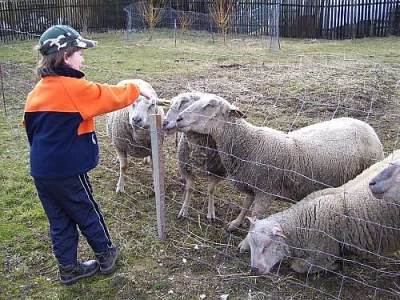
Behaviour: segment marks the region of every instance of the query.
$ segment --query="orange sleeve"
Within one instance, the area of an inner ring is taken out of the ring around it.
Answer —
[[[99,115],[123,108],[134,102],[140,95],[140,90],[137,85],[129,83],[122,86],[103,84],[99,84],[80,79],[76,80],[67,77],[64,83],[66,90],[77,109],[81,114],[84,119],[89,119]]]

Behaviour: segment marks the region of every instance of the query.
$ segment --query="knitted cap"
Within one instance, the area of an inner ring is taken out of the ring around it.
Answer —
[[[97,41],[85,39],[74,29],[72,27],[65,25],[56,25],[47,29],[41,36],[39,40],[39,50],[43,56],[48,55],[64,49],[71,46],[74,46],[85,49],[97,46]]]

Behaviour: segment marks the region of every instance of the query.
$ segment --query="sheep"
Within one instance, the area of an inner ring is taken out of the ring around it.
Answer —
[[[213,193],[216,185],[226,176],[226,172],[222,164],[216,149],[215,141],[208,135],[194,132],[185,132],[179,139],[177,155],[178,159],[178,169],[185,181],[185,191],[183,197],[183,202],[178,217],[187,217],[195,182],[195,175],[206,176],[208,180],[207,197],[208,195],[208,205],[207,220],[212,221],[216,218],[215,213]],[[171,99],[170,107],[166,114],[163,124],[163,129],[166,134],[172,134],[176,132],[176,121],[178,114],[190,105],[201,98],[207,96],[211,97],[214,95],[198,92],[184,92]]]
[[[396,159],[395,156],[389,165],[380,172],[374,177],[373,177],[369,183],[369,187],[374,197],[380,199],[390,200],[394,201],[400,199],[400,159]]]
[[[400,196],[397,192],[392,200],[381,200],[374,197],[369,188],[371,179],[394,159],[400,159],[400,150],[396,150],[382,161],[376,163],[342,186],[334,188],[329,188],[312,193],[296,204],[285,210],[272,215],[264,219],[249,218],[251,225],[247,238],[250,247],[252,272],[259,275],[267,274],[273,266],[286,257],[291,257],[291,268],[298,273],[314,273],[324,270],[337,270],[339,266],[337,262],[341,253],[349,253],[369,257],[373,255],[386,255],[400,250]],[[395,172],[394,178],[399,181],[399,173]]]
[[[140,89],[146,89],[149,94],[153,96],[149,101],[144,96],[139,96],[137,100],[128,107],[106,114],[106,132],[116,151],[119,161],[120,167],[119,178],[116,189],[116,193],[124,193],[125,178],[128,166],[127,155],[137,158],[144,158],[152,167],[151,152],[151,141],[149,127],[149,115],[154,114],[160,114],[163,122],[164,114],[163,108],[157,105],[163,104],[163,100],[159,99],[156,92],[149,83],[140,79],[130,79],[119,82],[118,85],[122,85],[128,82],[134,83],[138,85]]]
[[[197,132],[203,134],[209,134],[215,141],[221,161],[227,172],[227,177],[233,184],[235,188],[245,195],[243,207],[238,217],[228,224],[228,231],[232,231],[242,225],[246,214],[255,199],[253,213],[261,215],[265,212],[269,204],[268,198],[277,197],[290,201],[298,201],[313,191],[328,187],[336,187],[346,182],[377,161],[383,158],[383,148],[379,138],[372,127],[366,123],[352,118],[339,118],[315,124],[287,133],[265,127],[254,126],[243,119],[244,114],[237,108],[221,97],[204,97],[191,105],[179,114],[177,121],[177,129],[182,132]]]

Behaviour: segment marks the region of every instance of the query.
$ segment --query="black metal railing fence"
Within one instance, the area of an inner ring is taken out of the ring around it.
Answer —
[[[376,36],[400,35],[400,0],[275,0],[271,1],[251,0],[236,1],[232,0],[225,0],[226,6],[232,5],[229,30],[229,34],[262,35],[270,35],[274,32],[279,32],[280,37],[303,38],[342,39]],[[122,30],[145,29],[147,25],[142,13],[139,8],[140,1],[126,0],[15,0],[0,1],[0,40],[28,39],[37,37],[48,27],[53,24],[68,24],[81,31],[90,31],[101,32],[113,30]],[[216,0],[167,0],[161,5],[154,1],[154,7],[165,11],[163,20],[156,27],[171,28],[180,25],[180,15],[189,13],[194,20],[190,29],[197,30],[218,31],[218,27],[210,12]]]

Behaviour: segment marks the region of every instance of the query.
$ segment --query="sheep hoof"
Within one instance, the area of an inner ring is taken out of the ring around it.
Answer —
[[[188,215],[188,208],[184,206],[182,207],[181,208],[181,209],[178,215],[178,219],[179,219],[183,218],[188,217],[189,213]]]
[[[250,251],[250,246],[247,240],[247,235],[246,238],[241,241],[238,246],[239,252],[240,253],[242,253]]]
[[[215,222],[216,220],[215,214],[214,216],[211,216],[207,215],[207,221],[211,224]]]
[[[239,224],[239,226],[234,222],[233,221],[229,223],[227,228],[226,231],[229,232],[233,232],[239,230],[241,226],[241,224]]]

